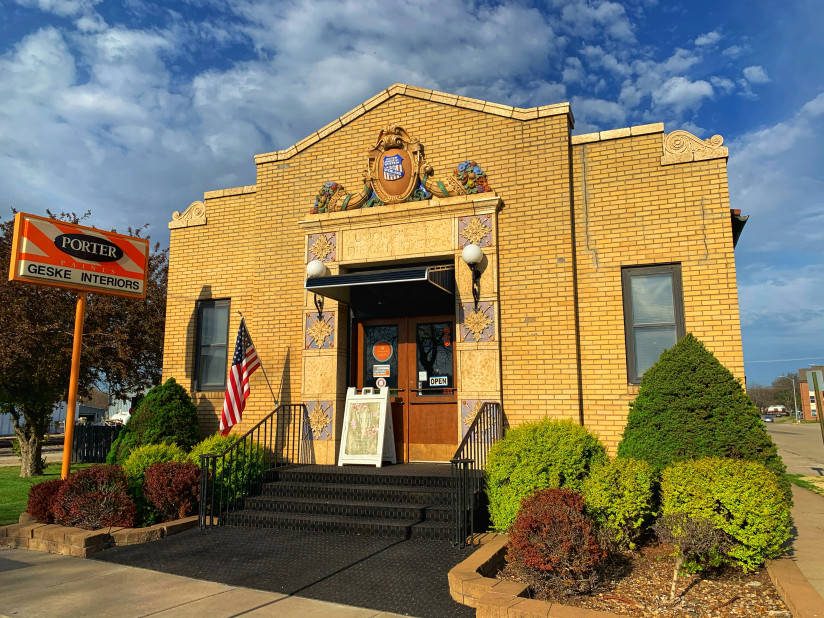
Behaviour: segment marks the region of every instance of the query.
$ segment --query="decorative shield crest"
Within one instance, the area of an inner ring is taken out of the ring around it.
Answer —
[[[375,147],[369,153],[370,163],[368,173],[373,189],[383,203],[396,203],[405,201],[416,187],[419,181],[420,166],[423,159],[422,148],[418,140],[410,138],[402,128],[391,125],[382,131]]]

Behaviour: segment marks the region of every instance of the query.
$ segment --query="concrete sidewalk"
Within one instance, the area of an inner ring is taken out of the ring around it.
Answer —
[[[792,549],[788,554],[812,586],[824,598],[824,497],[805,489],[793,486],[793,495],[794,505],[792,512],[797,535],[793,542]]]
[[[0,617],[45,617],[52,618],[86,616],[121,618],[134,618],[151,615],[165,618],[190,617],[270,616],[299,617],[333,616],[337,618],[388,618],[400,615],[276,593],[260,591],[98,561],[24,550],[0,548]]]

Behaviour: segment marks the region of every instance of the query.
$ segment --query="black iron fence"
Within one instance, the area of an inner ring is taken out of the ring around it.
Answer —
[[[72,463],[104,463],[113,443],[122,429],[121,425],[104,426],[88,425],[75,425],[72,449]]]
[[[201,487],[199,513],[199,525],[201,529],[220,525],[229,512],[242,508],[244,498],[256,492],[267,471],[294,464],[309,463],[311,456],[311,442],[308,435],[307,409],[304,404],[281,405],[221,453],[205,454],[201,456]]]
[[[480,408],[451,461],[454,497],[454,526],[453,543],[463,547],[468,543],[474,543],[475,520],[476,507],[483,488],[483,473],[489,451],[493,444],[502,437],[503,423],[500,403],[487,402]]]

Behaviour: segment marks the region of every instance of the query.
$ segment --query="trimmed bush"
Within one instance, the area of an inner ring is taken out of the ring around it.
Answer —
[[[62,525],[79,527],[84,529],[93,530],[112,526],[133,527],[137,508],[127,492],[126,478],[121,468],[115,465],[97,465],[79,471],[65,479],[54,500],[55,522]]]
[[[577,491],[582,489],[583,481],[593,466],[607,461],[605,449],[596,436],[570,420],[544,420],[525,424],[508,431],[503,439],[496,443],[490,450],[485,471],[490,514],[494,528],[499,531],[506,532],[514,520],[522,499],[540,489],[564,487]]]
[[[122,466],[127,479],[128,491],[134,500],[138,510],[137,524],[141,526],[153,525],[158,522],[160,515],[148,500],[144,492],[145,472],[151,465],[161,462],[186,462],[187,454],[175,444],[164,444],[150,444],[135,448],[130,454]]]
[[[229,502],[241,493],[244,488],[259,481],[263,476],[265,468],[264,449],[260,446],[247,439],[238,448],[236,462],[234,468],[227,459],[224,469],[224,461],[221,457],[216,459],[215,472],[215,490],[216,500],[219,500],[222,493],[224,503]],[[238,440],[233,436],[222,436],[218,434],[214,434],[196,445],[189,454],[188,459],[200,469],[201,465],[201,455],[208,454],[221,454]]]
[[[676,463],[662,472],[661,488],[662,516],[683,514],[691,518],[708,520],[731,540],[724,550],[724,561],[741,567],[745,572],[753,570],[769,559],[781,555],[783,543],[790,537],[792,523],[791,504],[786,498],[774,474],[760,463],[724,458],[707,458]]]
[[[596,539],[594,523],[585,512],[584,500],[581,495],[568,489],[554,488],[539,491],[524,499],[517,516],[511,528],[506,561],[532,572],[530,583],[535,584],[535,579],[544,581],[550,588],[561,591],[585,592],[591,587],[594,570],[602,563],[606,555]]]
[[[48,524],[54,523],[54,500],[63,483],[62,478],[32,485],[29,492],[26,512],[37,520],[38,522]]]
[[[190,516],[195,512],[200,497],[200,469],[195,465],[189,462],[174,462],[154,463],[145,470],[145,478],[144,493],[149,501],[159,513],[163,522]]]
[[[656,476],[648,462],[632,459],[613,459],[602,465],[596,466],[583,485],[583,495],[585,499],[587,511],[610,542],[619,547],[626,548],[634,548],[636,540],[653,519],[653,506],[656,494]]]
[[[785,475],[786,469],[760,418],[759,412],[734,376],[692,334],[687,334],[672,348],[663,352],[660,358],[643,376],[638,395],[632,403],[618,452],[620,458],[631,457],[649,462],[655,471],[659,471],[677,461],[707,457],[726,457],[760,462],[776,474],[787,497],[791,499],[790,484]]]
[[[149,444],[172,443],[176,444],[186,451],[190,450],[200,439],[196,408],[186,390],[176,383],[173,377],[161,385],[154,387],[138,403],[133,413],[113,444],[106,460],[109,464],[121,464],[126,460],[133,449]]]

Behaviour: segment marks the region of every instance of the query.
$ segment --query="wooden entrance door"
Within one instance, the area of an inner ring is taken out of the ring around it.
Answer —
[[[380,380],[384,380],[391,391],[392,412],[397,456],[401,461],[447,461],[453,455],[458,443],[458,411],[454,380],[454,316],[426,316],[428,317],[372,319],[359,321],[356,325],[355,360],[353,364],[354,382],[358,388],[377,387]]]

